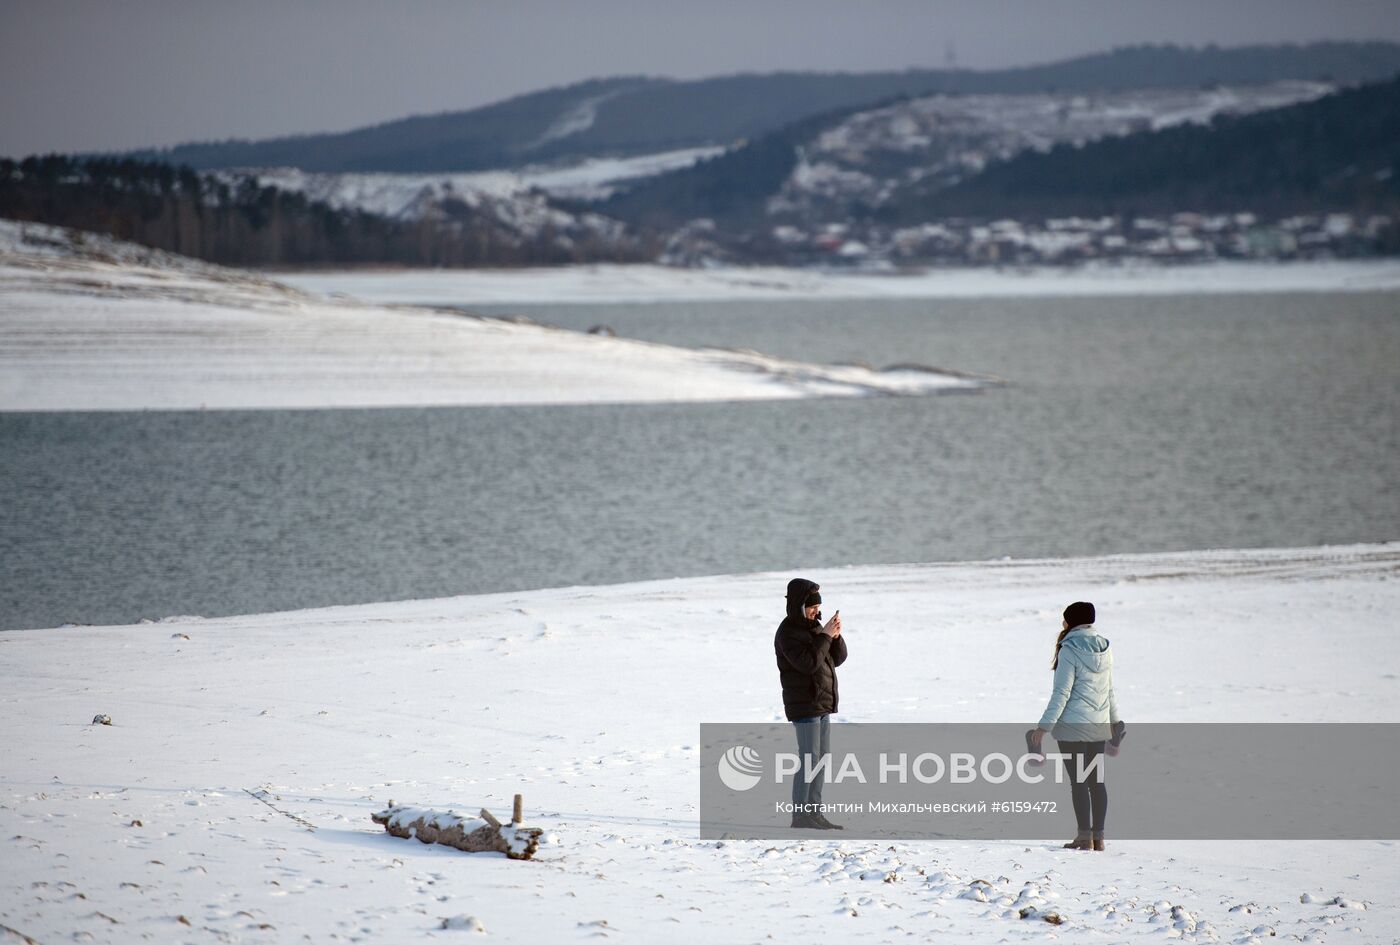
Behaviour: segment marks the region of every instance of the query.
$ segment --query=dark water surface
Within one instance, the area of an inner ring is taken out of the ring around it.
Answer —
[[[740,346],[817,361],[921,362],[997,374],[1012,385],[978,395],[732,404],[294,411],[0,414],[0,629],[121,621],[180,613],[213,615],[560,585],[829,565],[1351,542],[1400,538],[1400,293],[1024,300],[853,301],[496,307],[575,328],[607,323],[621,334],[687,345]]]

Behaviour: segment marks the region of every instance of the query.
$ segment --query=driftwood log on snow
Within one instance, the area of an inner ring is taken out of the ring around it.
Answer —
[[[521,798],[517,794],[514,813],[516,820],[509,825],[503,825],[488,810],[482,809],[477,818],[465,818],[452,811],[442,812],[391,804],[389,808],[372,815],[373,822],[383,825],[390,835],[406,839],[415,838],[424,843],[438,843],[468,852],[502,852],[510,859],[529,860],[537,851],[542,829],[521,826],[522,810]]]

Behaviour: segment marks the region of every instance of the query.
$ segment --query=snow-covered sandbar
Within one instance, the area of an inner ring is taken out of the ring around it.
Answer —
[[[1065,268],[950,268],[898,275],[830,272],[774,267],[683,269],[653,265],[601,265],[518,270],[357,270],[278,273],[279,280],[308,291],[340,292],[368,301],[440,305],[591,302],[599,303],[756,300],[1043,297],[1218,294],[1280,292],[1400,291],[1400,259],[1304,262],[1226,262],[1180,265],[1133,263]]]
[[[858,366],[817,365],[769,357],[758,352],[688,349],[423,308],[393,306],[312,295],[248,272],[212,266],[95,236],[74,237],[72,231],[0,221],[0,411],[372,407],[447,405],[615,403],[749,400],[807,397],[926,394],[982,387],[980,379],[915,367],[884,371]]]
[[[603,935],[641,942],[803,941],[984,941],[1393,942],[1400,934],[1392,842],[1182,842],[1114,840],[1105,854],[1076,853],[1042,841],[874,842],[842,839],[700,842],[696,822],[698,725],[705,721],[767,721],[782,717],[771,642],[789,572],[512,593],[215,619],[172,617],[148,625],[19,631],[0,634],[5,683],[0,692],[0,923],[39,941],[407,941],[431,937],[444,920],[506,942],[558,942]],[[1119,702],[1128,721],[1400,722],[1400,544],[807,570],[842,614],[851,657],[841,671],[841,719],[857,721],[1034,721],[1050,689],[1049,657],[1064,604],[1079,598],[1098,603],[1100,631],[1113,641]],[[390,838],[369,817],[389,801],[473,815],[483,804],[504,815],[515,792],[525,794],[526,820],[556,838],[529,864]],[[1058,928],[1021,920],[1013,903],[1029,888],[1066,919]]]

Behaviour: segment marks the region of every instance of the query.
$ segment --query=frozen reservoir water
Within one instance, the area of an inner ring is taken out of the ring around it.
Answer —
[[[131,621],[177,613],[215,615],[550,586],[836,565],[1354,542],[1400,538],[1400,292],[1075,298],[677,302],[631,305],[502,305],[486,308],[580,329],[605,322],[621,335],[690,346],[734,346],[811,361],[916,362],[999,375],[1010,385],[975,395],[672,405],[0,415],[0,628]]]

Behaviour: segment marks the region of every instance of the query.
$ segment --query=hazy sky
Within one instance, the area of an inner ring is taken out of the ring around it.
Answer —
[[[987,68],[1044,62],[1130,43],[1161,42],[1233,45],[1326,39],[1400,39],[1400,0],[965,0],[309,0],[0,0],[0,155],[164,145],[190,141],[345,129],[413,114],[457,110],[584,78],[624,74],[694,77],[743,71],[877,69],[944,66],[951,47],[960,67]]]

